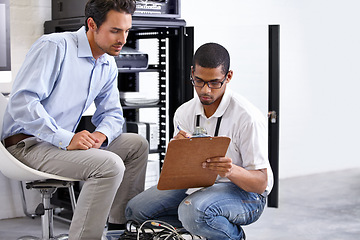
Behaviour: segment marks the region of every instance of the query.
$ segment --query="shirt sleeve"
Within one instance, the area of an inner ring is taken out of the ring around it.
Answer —
[[[241,127],[239,139],[237,145],[240,150],[243,162],[243,167],[248,170],[255,170],[269,167],[268,166],[268,156],[267,133],[266,126],[264,121],[254,120],[256,121],[251,121],[245,124]]]
[[[101,132],[107,136],[107,145],[109,144],[117,137],[123,132],[123,127],[124,121],[122,108],[120,104],[120,99],[118,87],[117,88],[118,70],[114,64],[116,63],[111,63],[111,71],[110,78],[107,84],[103,88],[95,99],[94,102],[96,106],[96,110],[92,118],[92,122],[96,127],[95,131]]]
[[[8,111],[12,119],[20,124],[23,128],[21,132],[35,136],[54,145],[64,149],[68,146],[74,134],[58,126],[55,120],[48,113],[40,102],[45,99],[50,95],[53,88],[60,70],[61,64],[64,57],[64,45],[47,40],[42,37],[34,44],[27,54],[23,64],[16,77],[8,106]]]

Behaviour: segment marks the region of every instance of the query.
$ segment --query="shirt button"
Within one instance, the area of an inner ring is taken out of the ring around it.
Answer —
[[[59,143],[60,147],[62,144],[61,140]]]

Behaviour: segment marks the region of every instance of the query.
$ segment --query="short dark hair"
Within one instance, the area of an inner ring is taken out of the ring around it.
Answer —
[[[86,31],[88,31],[88,27],[87,22],[88,18],[92,17],[97,26],[99,28],[106,19],[107,13],[111,10],[113,10],[130,14],[134,14],[136,7],[136,0],[89,0],[86,5],[85,10],[85,23]]]
[[[205,68],[216,68],[220,66],[222,66],[222,71],[224,74],[228,73],[230,66],[230,57],[228,52],[224,47],[219,44],[215,43],[206,43],[199,47],[196,51],[193,58],[193,67],[195,70],[195,65],[198,65]]]

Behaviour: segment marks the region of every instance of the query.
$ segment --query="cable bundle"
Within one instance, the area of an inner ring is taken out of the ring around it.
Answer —
[[[135,222],[131,221],[127,223],[127,227],[123,234],[120,236],[119,240],[185,240],[184,236],[189,236],[192,238],[185,238],[188,239],[200,239],[200,237],[193,235],[183,228],[178,229],[167,223],[162,221],[154,220],[149,220],[142,223],[139,227],[139,224]]]

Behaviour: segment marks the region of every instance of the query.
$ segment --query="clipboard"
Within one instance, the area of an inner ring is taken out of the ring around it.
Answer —
[[[157,187],[160,190],[183,189],[210,186],[214,184],[217,177],[217,174],[211,170],[202,168],[202,163],[207,159],[213,157],[222,157],[226,154],[230,141],[230,137],[196,137],[198,138],[193,138],[173,140],[169,142],[162,169]]]

